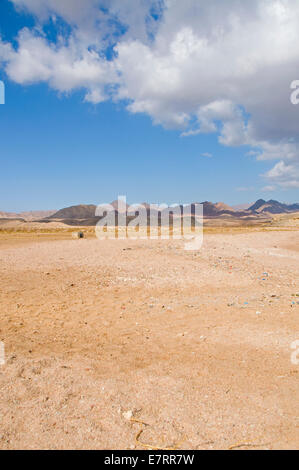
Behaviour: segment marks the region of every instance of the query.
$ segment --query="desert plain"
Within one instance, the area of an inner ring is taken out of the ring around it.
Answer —
[[[92,229],[85,229],[85,239],[71,239],[71,230],[0,230],[0,338],[5,348],[5,364],[0,366],[0,449],[299,449],[299,366],[293,358],[299,357],[291,346],[299,339],[299,218],[267,227],[219,227],[205,231],[203,245],[200,251],[184,251],[184,240],[96,240]]]

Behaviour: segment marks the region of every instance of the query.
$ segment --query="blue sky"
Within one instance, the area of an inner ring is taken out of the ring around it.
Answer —
[[[63,85],[54,78],[27,79],[28,74],[22,78],[16,77],[15,69],[20,70],[16,55],[21,47],[18,34],[26,26],[35,37],[41,33],[36,30],[37,25],[41,25],[44,41],[57,47],[55,27],[61,31],[61,24],[67,23],[68,17],[54,24],[30,9],[17,12],[11,1],[1,0],[0,5],[0,32],[2,44],[9,44],[13,53],[0,64],[0,77],[6,84],[6,103],[0,106],[1,165],[0,210],[13,211],[55,209],[81,203],[101,203],[110,201],[125,193],[129,202],[164,202],[168,203],[210,200],[233,204],[251,202],[261,197],[293,202],[298,202],[298,187],[264,177],[277,163],[271,159],[257,159],[255,155],[248,155],[248,151],[261,147],[244,140],[238,145],[229,145],[219,137],[220,132],[202,132],[196,127],[183,128],[169,121],[170,112],[165,118],[164,109],[152,112],[145,108],[138,112],[133,108],[128,109],[128,103],[139,103],[134,95],[119,100],[112,96],[97,103],[97,99],[86,100],[86,90],[90,84]],[[182,131],[193,134],[186,137],[182,137]],[[105,51],[114,49],[112,41]],[[272,186],[271,191],[265,191],[264,186]]]

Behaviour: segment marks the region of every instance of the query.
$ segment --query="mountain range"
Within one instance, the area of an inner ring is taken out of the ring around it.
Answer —
[[[266,201],[262,199],[257,200],[252,206],[250,206],[248,210],[249,210],[256,213],[262,213],[279,214],[284,213],[295,212],[299,211],[299,205],[298,203],[292,204],[286,204],[273,200]]]
[[[221,202],[215,203],[207,201],[201,203],[203,205],[204,216],[209,217],[215,217],[223,215],[230,215],[234,217],[263,214],[278,214],[295,212],[299,211],[299,203],[289,205],[273,200],[266,201],[262,199],[260,199],[246,209],[238,208],[238,206],[232,207]],[[50,216],[49,219],[86,219],[95,217],[96,205],[78,205],[62,209]],[[117,201],[114,201],[110,204],[117,210]],[[150,205],[144,202],[145,209],[149,209]],[[190,204],[184,212],[188,213],[188,207],[190,207],[190,211],[192,205]],[[154,211],[157,207],[154,204]],[[195,205],[200,203],[194,202]],[[125,208],[129,208],[128,204]],[[123,212],[124,208],[120,211]]]
[[[235,218],[241,217],[245,218],[260,217],[269,215],[299,212],[299,203],[291,204],[287,204],[272,200],[267,201],[260,199],[248,207],[248,205],[242,205],[233,207],[221,202],[213,203],[208,201],[202,202],[204,218],[230,217]],[[96,205],[91,204],[89,205],[78,205],[72,206],[56,211],[37,211],[17,213],[0,212],[0,219],[32,221],[44,222],[59,221],[63,221],[72,225],[94,225],[99,218],[95,216]],[[192,203],[184,209],[184,214],[192,213]],[[119,212],[123,212],[130,206],[126,205],[121,208]],[[117,201],[114,201],[110,204],[117,210]],[[143,203],[144,207],[149,210],[149,203]],[[195,205],[200,203],[196,202]]]
[[[274,200],[267,201],[260,199],[246,209],[240,209],[229,206],[221,202],[215,203],[207,201],[201,203],[203,206],[203,213],[205,218],[230,218],[234,219],[239,218],[247,219],[262,218],[276,214],[290,213],[299,211],[299,204],[295,204],[287,205]],[[62,209],[48,217],[45,221],[62,221],[70,225],[95,225],[100,217],[95,217],[96,205],[78,205]],[[193,212],[192,203],[188,206],[184,207],[184,214],[190,214]],[[111,204],[117,212],[117,201],[113,201]],[[128,205],[120,208],[119,212],[123,212],[128,209]],[[143,206],[149,211],[150,204],[144,202]],[[128,216],[135,216],[134,212],[128,213]],[[158,210],[157,206],[154,205],[153,211]],[[194,203],[195,205],[200,203]]]

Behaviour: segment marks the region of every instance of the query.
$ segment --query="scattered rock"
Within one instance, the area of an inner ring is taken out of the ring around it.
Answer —
[[[122,416],[123,414],[124,419],[128,420],[129,422],[133,416],[133,412],[131,410],[127,410],[129,411],[123,412]]]

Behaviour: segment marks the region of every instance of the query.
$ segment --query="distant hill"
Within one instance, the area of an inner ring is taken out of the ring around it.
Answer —
[[[252,203],[247,203],[243,204],[239,204],[231,206],[233,210],[237,210],[238,211],[243,210],[247,210],[254,204]]]
[[[57,211],[54,210],[51,210],[47,211],[33,211],[21,212],[19,215],[26,220],[36,220],[42,218],[49,217]]]
[[[71,206],[67,208],[62,209],[50,216],[49,219],[87,219],[94,218],[95,216],[96,205],[78,205],[74,206]]]
[[[19,214],[15,213],[4,212],[0,211],[0,218],[3,219],[11,219],[19,217]]]
[[[257,200],[252,206],[250,206],[248,210],[257,213],[264,213],[279,214],[286,213],[295,212],[299,211],[299,204],[290,204],[290,205],[278,202],[279,201],[272,200],[266,201],[262,199]]]
[[[0,219],[15,219],[19,220],[22,219],[26,221],[30,221],[37,220],[43,218],[49,217],[57,211],[53,210],[51,211],[30,211],[18,213],[10,212],[1,212],[0,210]]]
[[[220,202],[216,203],[208,202],[210,201],[204,201],[206,202],[202,202],[203,208],[204,217],[215,217],[225,214],[235,216],[235,212],[234,209],[229,206],[225,204]]]
[[[248,209],[241,209],[243,208],[238,209],[237,207],[232,207],[227,205],[222,202],[214,203],[207,201],[201,203],[203,206],[203,211],[204,217],[209,218],[220,217],[220,216],[224,217],[227,216],[235,218],[240,217],[249,217],[253,215]]]

